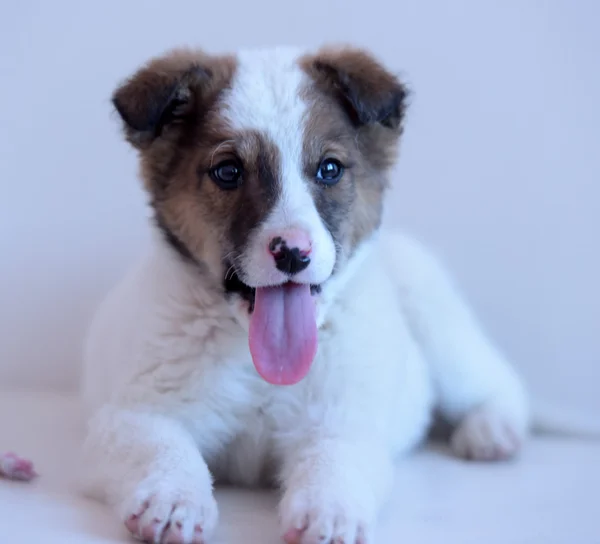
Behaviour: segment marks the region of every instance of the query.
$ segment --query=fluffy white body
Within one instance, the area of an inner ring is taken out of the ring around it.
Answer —
[[[190,538],[197,524],[208,535],[216,522],[217,508],[212,495],[212,475],[243,484],[257,484],[271,466],[285,489],[280,511],[283,533],[309,525],[306,542],[318,542],[321,536],[352,542],[363,532],[365,542],[388,490],[393,460],[419,443],[427,431],[435,407],[457,425],[451,444],[458,455],[490,460],[514,454],[529,425],[525,392],[513,370],[483,333],[443,270],[431,255],[413,240],[397,233],[383,233],[363,247],[360,266],[355,266],[328,310],[328,326],[322,331],[316,360],[307,379],[292,387],[270,386],[257,375],[248,353],[246,333],[232,317],[227,303],[197,282],[194,272],[158,240],[150,255],[113,291],[96,316],[87,347],[84,390],[91,409],[96,411],[86,446],[89,488],[117,507],[124,520],[141,510],[145,501],[151,501],[147,520],[160,519],[157,535],[168,520],[181,522],[184,536]]]
[[[111,293],[96,314],[86,347],[83,391],[90,414],[89,432],[85,446],[85,482],[89,492],[113,505],[130,531],[143,540],[169,544],[202,542],[210,537],[218,517],[212,488],[215,477],[246,486],[275,480],[282,488],[280,512],[283,537],[290,543],[364,544],[371,542],[378,512],[388,493],[394,461],[420,443],[428,431],[435,409],[456,426],[450,443],[457,455],[480,460],[502,459],[515,454],[529,427],[529,408],[523,385],[511,367],[486,336],[440,264],[416,240],[396,232],[371,232],[350,255],[336,254],[336,243],[314,201],[314,180],[306,179],[306,138],[316,138],[304,127],[311,105],[302,90],[310,81],[291,50],[239,54],[234,78],[217,107],[232,129],[240,134],[249,129],[260,132],[278,151],[281,189],[270,213],[254,230],[239,261],[242,281],[253,287],[283,283],[290,278],[276,268],[266,246],[277,233],[292,231],[310,241],[311,265],[293,278],[303,284],[325,283],[317,297],[318,352],[308,375],[296,385],[275,386],[262,379],[253,365],[248,345],[248,303],[241,299],[227,300],[220,288],[221,256],[203,257],[211,274],[201,275],[194,264],[181,258],[158,232],[149,253]],[[368,104],[393,95],[359,79],[372,74],[377,85],[395,85],[374,63],[352,53],[366,68],[357,72],[361,100]],[[123,92],[120,110],[129,124],[133,142],[140,131],[139,102],[160,79],[152,76],[137,99],[135,82]],[[361,222],[377,205],[363,202],[365,214],[356,216]],[[331,276],[337,257],[344,265]],[[135,99],[128,115],[128,95]]]

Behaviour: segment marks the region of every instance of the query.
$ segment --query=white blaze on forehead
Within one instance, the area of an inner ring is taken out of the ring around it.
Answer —
[[[303,145],[309,105],[302,95],[302,89],[308,82],[308,77],[298,64],[302,51],[292,48],[275,48],[277,49],[241,51],[238,55],[238,64],[230,89],[224,97],[222,114],[234,130],[254,130],[263,134],[278,148],[280,157],[281,188],[279,201],[254,235],[245,254],[242,258],[245,280],[253,285],[263,285],[282,281],[282,275],[274,268],[272,258],[264,249],[268,244],[271,235],[281,229],[296,228],[305,230],[312,240],[311,265],[294,278],[299,282],[322,283],[330,276],[335,262],[335,244],[319,215],[303,173]]]
[[[266,133],[280,148],[283,155],[289,157],[300,158],[302,146],[302,131],[308,106],[299,94],[306,77],[298,65],[299,51],[291,48],[278,48],[278,49],[241,51],[238,55],[238,64],[230,91],[226,97],[224,114],[234,129],[253,129]]]

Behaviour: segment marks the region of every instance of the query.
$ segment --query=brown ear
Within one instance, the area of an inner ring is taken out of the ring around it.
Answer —
[[[138,71],[114,92],[112,101],[123,122],[127,138],[135,147],[142,148],[161,135],[166,126],[182,121],[194,114],[200,89],[211,80],[211,73],[207,68],[201,65],[199,55],[185,51],[177,51],[152,61]]]
[[[340,101],[347,111],[352,121],[357,125],[370,125],[378,123],[392,129],[400,129],[405,111],[408,92],[404,85],[369,54],[362,50],[350,48],[324,49],[307,60],[306,66],[309,73],[320,87]]]

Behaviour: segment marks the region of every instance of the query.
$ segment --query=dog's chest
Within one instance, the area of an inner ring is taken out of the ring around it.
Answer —
[[[275,485],[281,450],[289,446],[290,436],[299,423],[298,412],[299,404],[293,391],[269,386],[261,389],[260,400],[253,406],[248,406],[241,418],[239,430],[233,438],[210,464],[213,472],[217,478],[235,484],[249,487]]]

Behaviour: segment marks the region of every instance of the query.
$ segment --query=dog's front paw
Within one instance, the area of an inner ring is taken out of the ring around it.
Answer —
[[[210,489],[202,492],[196,482],[179,482],[167,480],[156,483],[147,482],[140,484],[131,501],[125,506],[123,514],[125,526],[134,537],[145,542],[155,544],[205,544],[212,534],[216,525],[218,514],[216,503]]]
[[[478,461],[497,461],[510,459],[517,454],[520,449],[525,433],[525,424],[505,415],[501,411],[488,407],[475,410],[466,416],[453,433],[450,444],[455,455],[466,459]]]
[[[290,489],[285,493],[280,506],[280,516],[284,540],[288,544],[368,544],[371,521],[371,508],[367,505],[361,505],[342,491],[335,491],[324,488],[313,489],[305,488],[298,490]]]

